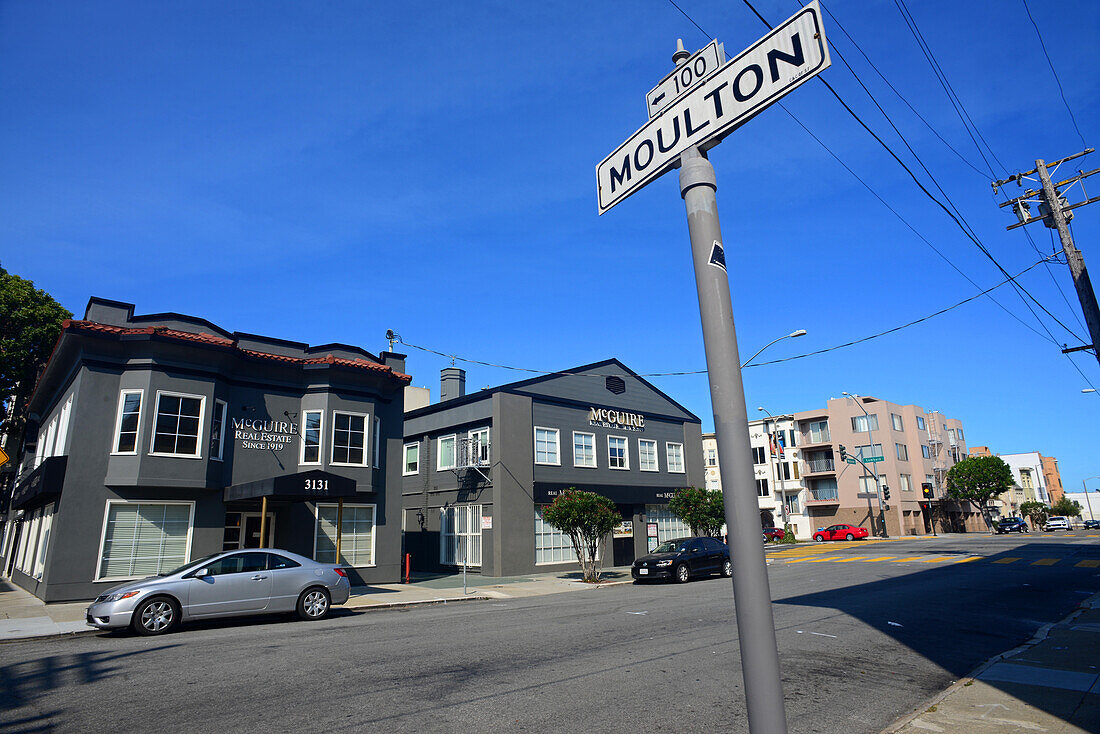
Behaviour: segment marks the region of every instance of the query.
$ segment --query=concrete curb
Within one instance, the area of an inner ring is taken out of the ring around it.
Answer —
[[[445,605],[449,603],[456,603],[474,601],[484,601],[508,597],[497,597],[489,595],[472,596],[449,598],[440,597],[428,599],[366,604],[360,605],[345,604],[338,607],[344,609],[352,609],[358,611],[369,611],[432,605]]]
[[[951,684],[947,689],[926,701],[914,711],[901,717],[880,732],[880,734],[893,734],[924,714],[930,707],[937,706],[950,695],[971,684],[984,672],[994,664],[1015,656],[1044,641],[1049,634],[1050,630],[1059,625],[1066,624],[1082,614],[1085,610],[1100,607],[1100,593],[1096,593],[1080,603],[1077,608],[1060,620],[1046,624],[1039,628],[1031,639],[1014,648],[994,656],[979,665],[965,676]]]

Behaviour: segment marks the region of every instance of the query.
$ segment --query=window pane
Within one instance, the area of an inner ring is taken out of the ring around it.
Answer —
[[[334,412],[332,462],[337,463],[361,465],[365,463],[365,432],[366,420],[365,416],[358,416],[344,413]]]
[[[303,445],[302,458],[302,463],[320,463],[320,457],[322,411],[307,411],[304,415],[304,424],[302,434]]]
[[[340,529],[341,563],[352,566],[365,566],[373,564],[373,554],[374,507],[369,506],[344,505]],[[335,505],[319,505],[317,509],[316,549],[315,560],[322,563],[336,563],[336,527],[339,508]]]
[[[151,575],[180,566],[185,562],[187,537],[189,529],[190,509],[189,505],[169,505],[146,503],[110,504],[104,538],[104,549],[100,564],[100,577],[121,577],[139,575]]]

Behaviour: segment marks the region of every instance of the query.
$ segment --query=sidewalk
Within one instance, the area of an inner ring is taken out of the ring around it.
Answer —
[[[882,734],[928,734],[932,732],[965,732],[969,734],[1026,731],[1072,734],[1100,731],[1100,594],[1095,594],[1062,621],[1043,627],[1032,640],[985,663],[930,702],[925,709],[905,717],[884,730]]]
[[[337,609],[370,610],[430,604],[527,597],[575,591],[594,590],[607,586],[631,582],[629,567],[605,569],[601,574],[601,584],[593,585],[580,582],[580,572],[549,573],[518,577],[484,577],[478,574],[468,574],[465,593],[461,573],[456,575],[414,574],[410,583],[380,584],[353,587],[350,600]],[[100,632],[86,624],[84,615],[89,601],[47,604],[5,579],[0,579],[0,643],[29,638]]]

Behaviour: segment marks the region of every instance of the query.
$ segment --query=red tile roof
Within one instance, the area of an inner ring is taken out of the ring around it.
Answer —
[[[274,360],[288,364],[305,365],[327,364],[362,369],[391,374],[398,379],[407,383],[411,381],[411,376],[394,370],[390,367],[373,361],[361,358],[352,359],[338,358],[330,353],[322,357],[295,357],[264,352],[240,347],[236,340],[206,333],[194,333],[160,326],[138,327],[122,327],[90,321],[69,319],[62,322],[63,332],[72,331],[93,332],[123,336],[136,335],[153,335],[176,340],[221,346],[233,349],[242,354],[257,358]]]

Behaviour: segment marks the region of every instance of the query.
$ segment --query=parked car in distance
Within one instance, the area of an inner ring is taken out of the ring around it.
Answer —
[[[1014,517],[1002,518],[996,525],[996,532],[999,534],[1012,532],[1029,533],[1029,528],[1027,524],[1022,518]]]
[[[770,527],[764,527],[762,533],[764,542],[768,542],[770,540],[782,540],[786,532],[782,528]]]
[[[1045,531],[1062,530],[1071,530],[1071,527],[1067,518],[1063,516],[1050,516],[1042,529]]]
[[[1100,530],[1100,520],[1091,519],[1089,520],[1085,520],[1083,524],[1083,529],[1096,529]]]
[[[815,531],[813,537],[815,541],[820,542],[827,540],[845,540],[849,541],[867,538],[869,534],[867,530],[859,527],[853,526],[849,524],[838,524],[824,528],[820,528]]]
[[[350,583],[345,570],[330,564],[323,564],[284,550],[248,549],[210,555],[163,574],[122,584],[97,597],[86,611],[87,624],[102,629],[130,628],[142,635],[164,634],[185,621],[235,616],[295,612],[304,620],[318,620],[327,616],[332,605],[345,603],[350,595]]]
[[[716,573],[729,577],[733,575],[728,546],[713,538],[707,537],[686,537],[667,541],[658,545],[652,552],[635,560],[632,566],[631,575],[636,582],[654,579],[673,579],[680,583],[684,583],[694,576]]]

